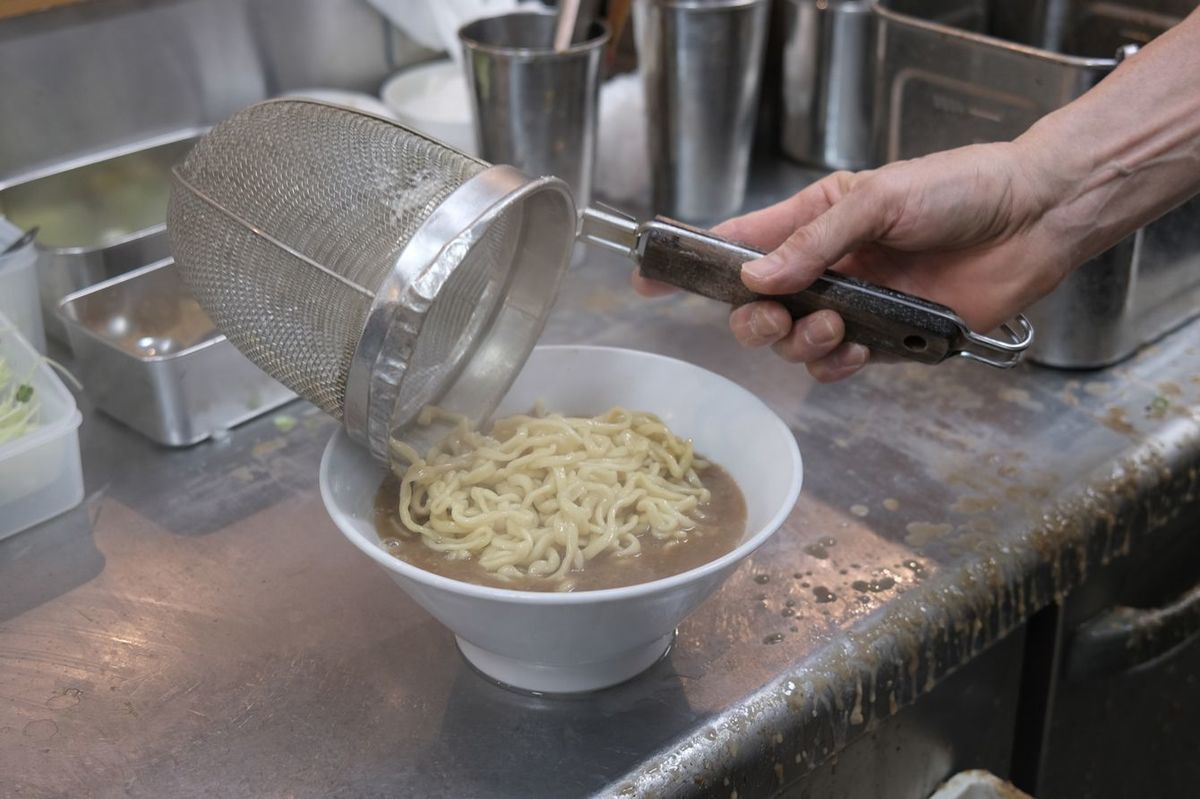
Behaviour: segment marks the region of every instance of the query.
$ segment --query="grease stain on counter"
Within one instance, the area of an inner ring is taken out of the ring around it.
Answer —
[[[1136,429],[1130,422],[1127,417],[1127,412],[1123,407],[1109,407],[1102,419],[1102,424],[1112,430],[1122,434],[1131,436],[1136,434]]]
[[[953,530],[953,526],[947,523],[911,522],[906,525],[907,534],[904,539],[910,546],[919,547],[950,534]]]
[[[1030,411],[1039,412],[1045,411],[1045,405],[1039,401],[1033,399],[1028,391],[1018,388],[1006,387],[999,390],[998,395],[999,399],[1005,402],[1016,405]]]
[[[965,495],[959,497],[951,508],[953,511],[964,514],[972,514],[983,513],[995,510],[999,507],[999,500],[993,497],[985,496],[971,496]]]

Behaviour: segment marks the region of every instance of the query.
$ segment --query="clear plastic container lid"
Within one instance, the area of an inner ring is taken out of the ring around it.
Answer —
[[[30,386],[27,402],[37,404],[36,424],[12,438],[0,442],[0,538],[72,507],[83,498],[77,432],[82,416],[71,393],[53,370],[4,315],[0,313],[0,352],[12,382],[5,381],[2,391],[6,397],[12,384]]]
[[[45,339],[36,268],[37,252],[34,243],[30,243],[11,253],[0,256],[0,314],[5,314],[26,339],[39,352],[45,352]],[[23,230],[0,217],[0,252],[23,235]]]

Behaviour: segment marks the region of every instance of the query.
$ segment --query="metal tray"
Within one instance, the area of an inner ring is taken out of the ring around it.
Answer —
[[[254,366],[218,331],[184,285],[172,260],[168,259],[132,271],[66,297],[59,308],[86,392],[100,409],[153,440],[171,447],[195,444],[294,399],[296,395]]]
[[[910,158],[971,143],[1012,140],[1040,118],[1082,95],[1112,70],[1123,54],[1153,38],[1199,4],[1196,0],[1146,0],[1122,3],[1079,1],[1047,4],[1038,0],[879,0],[874,7],[877,29],[875,152],[881,162]],[[1045,365],[1069,368],[1095,368],[1115,363],[1200,313],[1200,198],[1183,205],[1081,267],[1029,313],[1038,333],[1028,357]]]
[[[56,313],[60,300],[67,295],[133,269],[170,256],[165,224],[170,168],[182,159],[201,133],[194,129],[56,167],[53,171],[26,175],[0,188],[0,213],[23,230],[38,226],[38,277],[43,320],[48,336],[66,344],[66,331]]]

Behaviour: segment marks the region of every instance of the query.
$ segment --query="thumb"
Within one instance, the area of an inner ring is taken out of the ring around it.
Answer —
[[[742,279],[749,289],[764,294],[786,294],[803,290],[825,271],[852,252],[883,235],[887,228],[886,197],[882,193],[870,190],[870,182],[864,182],[808,224],[798,228],[775,250],[743,266]]]

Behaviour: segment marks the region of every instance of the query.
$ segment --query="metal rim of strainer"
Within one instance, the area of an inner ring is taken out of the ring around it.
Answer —
[[[490,226],[506,213],[519,213],[516,255],[505,264],[499,305],[458,363],[445,372],[437,403],[442,409],[480,421],[492,412],[510,386],[540,336],[575,240],[576,210],[568,185],[554,177],[531,178],[511,166],[490,166],[460,185],[425,220],[400,253],[372,302],[349,368],[342,422],[352,439],[367,447],[377,459],[388,461],[392,434],[412,430],[417,411],[399,407],[400,394],[421,328],[455,268],[469,256],[452,253],[453,248],[472,248],[482,242]]]

